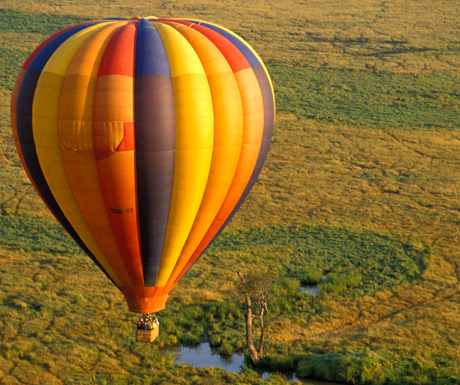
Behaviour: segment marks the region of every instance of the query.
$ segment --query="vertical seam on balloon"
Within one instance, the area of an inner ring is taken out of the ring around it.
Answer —
[[[253,169],[242,192],[241,193],[240,197],[235,203],[232,209],[223,222],[212,237],[205,246],[203,242],[199,245],[197,249],[190,259],[193,263],[191,265],[187,264],[182,270],[178,277],[176,279],[176,283],[185,273],[199,258],[203,253],[222,231],[236,212],[239,206],[246,196],[245,194],[247,186],[251,181],[256,165],[258,164],[259,154],[258,154],[254,161]],[[203,23],[202,27],[209,29],[217,33],[232,44],[239,53],[247,60],[246,56],[228,37],[216,30],[218,28],[209,28],[209,24]],[[248,62],[249,66],[244,70],[251,70],[258,83],[259,83],[253,68],[248,60]],[[264,124],[262,124],[262,133],[259,145],[259,153],[261,147],[263,138],[264,130]],[[264,112],[264,107],[262,104],[262,112]],[[261,92],[261,99],[262,97],[262,89]],[[239,82],[238,81],[238,85],[241,86]],[[242,199],[243,195],[245,197]],[[201,249],[201,251],[196,251]],[[239,70],[239,72],[243,70]],[[265,115],[264,120],[265,122]]]
[[[57,214],[60,213],[67,224],[68,228],[64,225],[59,215],[54,214],[66,230],[70,235],[69,229],[71,229],[71,233],[74,234],[73,238],[77,237],[77,242],[80,246],[93,260],[109,278],[113,283],[113,280],[108,274],[90,250],[86,246],[72,225],[64,214],[53,193],[49,187],[43,172],[41,171],[43,179],[51,195],[53,201],[56,206]],[[57,46],[56,49],[51,52],[45,62],[43,62],[42,70],[39,77],[37,78],[37,82],[35,87],[33,100],[35,100],[36,87],[37,87],[40,77],[45,67],[49,60],[58,48],[77,33],[83,30],[84,28],[77,28],[77,31],[70,35]],[[85,25],[85,28],[97,24],[98,23],[90,23]],[[41,170],[41,166],[39,162],[38,154],[36,154],[38,165]],[[31,110],[31,120],[32,118],[33,102],[32,101]],[[33,126],[31,126],[32,132],[33,136]],[[38,54],[36,58],[38,58]]]
[[[34,164],[38,170],[34,175],[30,171],[30,175],[34,178],[43,179],[44,185],[39,186],[34,180],[33,184],[37,187],[40,196],[43,200],[46,206],[49,207],[51,212],[59,222],[60,222],[64,229],[87,254],[112,282],[113,282],[112,278],[108,275],[90,251],[86,247],[66,218],[63,214],[53,195],[49,190],[49,186],[47,185],[34,148],[34,156],[37,160]],[[46,52],[48,59],[59,46],[68,38],[82,29],[95,23],[90,22],[87,24],[80,25],[76,27],[72,26],[65,30],[65,32],[56,34],[52,37],[46,40],[47,43],[42,45],[41,49],[37,49],[31,56],[34,55],[33,59],[28,63],[26,72],[37,74],[37,81],[35,81],[34,89],[31,98],[33,103],[34,96],[38,80],[39,73],[31,70],[30,66],[45,48],[54,42],[56,44],[55,40],[67,33],[68,35],[65,39],[56,46],[52,52]],[[18,100],[20,100],[21,90],[24,87],[22,83],[18,95]],[[32,136],[32,121],[30,121],[30,133]],[[28,114],[32,115],[32,102]],[[19,144],[21,145],[20,135],[18,131]],[[20,116],[20,114],[17,110],[17,121]],[[44,66],[44,65],[40,68],[40,74]],[[77,30],[72,33],[68,33],[75,29]],[[43,188],[48,191],[42,190]]]
[[[139,21],[134,22],[135,30],[136,30],[133,42],[133,82],[132,103],[133,109],[132,113],[133,119],[133,139],[134,165],[134,185],[136,213],[137,236],[137,240],[141,263],[141,268],[142,286],[145,286],[145,280],[143,268],[143,259],[142,250],[140,229],[139,222],[139,201],[137,191],[138,182],[137,177],[137,165],[136,152],[137,150],[135,145],[136,127],[135,118],[136,110],[135,101],[136,79],[135,73],[136,59],[136,45],[137,37],[138,33]]]
[[[122,284],[122,280],[115,269],[113,264],[107,256],[102,248],[100,243],[98,239],[93,235],[95,241],[102,253],[105,257],[107,261],[113,272],[120,282]],[[122,26],[127,24],[122,22],[121,23],[115,22],[116,23],[110,22],[112,23],[106,23],[107,27],[114,25],[121,24],[119,27],[115,28],[108,34],[107,39],[110,39]],[[75,195],[75,193],[72,188],[71,191],[78,206],[80,210],[82,216],[91,232],[92,230],[86,218],[84,213],[81,209],[78,200]],[[105,27],[102,27],[97,33],[92,36],[84,43],[80,49],[91,40],[98,36],[98,32],[104,31]],[[103,42],[101,48],[105,45],[106,49],[108,43]],[[66,77],[70,68],[70,66],[66,72]],[[124,262],[122,259],[121,262],[124,267]],[[91,104],[94,105],[94,98]],[[61,91],[61,95],[60,100],[62,97],[62,88]],[[93,152],[94,150],[94,142],[93,144]],[[91,73],[89,76],[91,80]],[[86,93],[89,91],[86,89]],[[80,50],[76,53],[78,54]],[[92,119],[91,123],[94,121]],[[91,70],[94,71],[94,68]],[[61,152],[62,155],[62,149]],[[67,174],[67,168],[66,171]],[[70,185],[70,179],[69,182]]]
[[[219,230],[213,238],[203,250],[200,255],[205,251],[228,224],[236,213],[248,195],[256,181],[262,169],[262,166],[268,154],[269,144],[264,152],[262,145],[271,139],[275,116],[275,103],[273,86],[266,68],[261,59],[248,43],[232,32],[214,24],[215,29],[221,29],[238,40],[245,46],[246,46],[255,57],[259,61],[260,65],[252,68],[260,88],[263,105],[264,115],[264,120],[262,136],[259,151],[253,171],[247,184],[242,194],[231,213],[229,215]],[[274,107],[270,111],[273,115],[273,121],[269,127],[266,123],[270,124],[265,113],[267,109],[267,104],[268,102],[261,86],[261,80],[255,70],[261,68],[270,86],[271,93],[270,98]],[[243,54],[244,56],[244,52],[240,51]]]
[[[224,54],[215,43],[210,38],[191,26],[190,26],[177,20],[170,22],[164,22],[177,30],[180,33],[188,40],[189,33],[182,30],[185,28],[189,28],[193,30],[196,37],[197,38],[189,41],[193,48],[193,43],[197,40],[199,36],[207,41],[209,45],[212,45],[215,49],[221,55],[222,59],[228,67],[228,71],[232,74],[234,79],[236,88],[239,92],[238,84],[229,62],[227,58]],[[168,284],[172,284],[180,273],[182,269],[193,256],[193,252],[188,256],[188,260],[183,259],[187,256],[183,254],[185,248],[188,244],[190,237],[193,232],[197,218],[199,218],[203,202],[209,187],[210,187],[209,182],[210,184],[209,178],[212,174],[209,174],[208,180],[206,185],[205,192],[202,199],[201,204],[196,217],[186,241],[177,261],[176,262],[171,275],[168,280]],[[236,170],[238,163],[238,159],[234,165],[235,167],[232,177],[229,181],[229,184],[222,199],[221,205],[225,200],[227,194],[230,189]],[[203,235],[205,236],[213,224],[220,209],[217,209],[213,218],[209,223]],[[214,135],[216,135],[216,120],[214,123]],[[198,53],[196,50],[199,59],[202,61],[202,57]],[[206,68],[203,62],[202,64],[206,71]],[[223,192],[217,192],[218,196]],[[238,99],[241,101],[241,94]],[[212,169],[212,162],[211,164],[210,173]],[[242,144],[240,142],[240,150]],[[198,242],[198,247],[201,242]],[[183,256],[184,255],[184,258],[180,258]],[[182,268],[179,266],[183,265]],[[206,73],[207,77],[209,75]],[[216,148],[214,144],[214,149]],[[211,93],[212,95],[212,88]],[[208,81],[209,84],[209,78]],[[214,104],[213,107],[214,110]]]
[[[141,286],[136,286],[136,277],[143,281],[142,275],[143,275],[142,268],[140,271],[140,276],[138,276],[138,273],[134,267],[134,265],[130,266],[126,261],[126,256],[122,253],[128,272],[132,272],[132,276],[130,273],[130,278],[134,286],[139,287]],[[101,66],[98,73],[97,78],[98,79],[105,76],[111,74],[105,74],[106,68],[103,68],[101,61]],[[110,213],[108,211],[109,207],[109,203],[107,200],[106,194],[103,194],[103,198],[106,206],[109,217],[110,217]],[[126,28],[133,24],[136,29],[135,23],[131,21],[122,28]],[[137,242],[139,251],[140,251],[139,237],[137,237]],[[100,180],[101,178],[101,172],[98,164],[98,170]],[[112,228],[114,232],[115,230],[111,219]],[[101,122],[105,121],[99,121],[94,120],[94,123]],[[93,108],[96,109],[96,105],[94,102]],[[120,245],[120,242],[117,238],[117,244]],[[121,76],[127,76],[125,73]],[[133,77],[133,86],[134,84],[134,75]],[[137,201],[137,197],[135,195],[136,203]],[[136,179],[134,179],[134,183],[136,183]],[[107,55],[107,50],[104,55]],[[118,151],[114,150],[115,154]],[[141,257],[139,252],[139,259]],[[134,153],[133,156],[135,159]],[[132,70],[134,71],[134,67]],[[101,72],[103,73],[101,76]],[[122,251],[121,249],[120,247],[120,251]],[[134,87],[133,90],[134,93]],[[95,95],[96,98],[96,92]],[[96,154],[97,157],[97,151]],[[136,204],[137,209],[137,203]]]
[[[142,218],[139,214],[139,230],[141,245],[141,250],[146,249],[149,255],[142,255],[143,259],[144,275],[144,282],[148,281],[147,285],[155,285],[155,282],[158,275],[158,270],[161,263],[161,255],[165,239],[168,217],[166,217],[164,223],[162,220],[160,230],[158,230],[158,224],[157,227],[157,231],[153,230],[147,234],[144,228],[145,222],[141,222]],[[145,35],[143,35],[144,39],[148,39],[154,37],[147,31],[155,31],[154,35],[161,44],[163,48],[163,52],[154,56],[150,56],[150,58],[154,57],[158,60],[164,59],[164,63],[166,63],[168,75],[172,92],[172,82],[169,63],[163,43],[159,34],[156,30],[152,23],[145,19],[141,19],[139,22],[139,32],[145,28]],[[162,188],[171,188],[171,192],[166,200],[162,202],[154,202],[160,205],[168,204],[168,215],[169,213],[169,207],[171,202],[172,188],[172,184],[170,187],[166,184],[162,184]],[[161,235],[161,248],[159,242],[158,245],[153,244],[154,249],[158,251],[151,253],[150,248],[149,240],[151,235],[153,239],[160,240],[157,235]],[[135,68],[136,72],[135,75],[141,76],[153,75],[145,68],[138,68],[135,61]],[[142,198],[141,194],[146,194],[144,189],[148,189],[150,187],[143,187],[143,189],[137,189],[138,203]],[[139,126],[136,132],[136,140],[140,140],[139,136],[142,135]],[[159,76],[164,76],[162,67],[155,68],[154,65],[155,70],[159,72]],[[174,99],[171,93],[172,100],[171,101],[173,110],[174,110]],[[146,205],[145,210],[149,210],[150,206]],[[143,95],[137,95],[135,87],[135,97]],[[167,150],[163,149],[159,152],[163,153]],[[136,49],[139,42],[136,39]],[[142,103],[142,100],[139,100],[135,103]],[[174,165],[172,165],[172,171],[174,174]],[[136,165],[136,170],[139,171],[138,167],[142,167]],[[157,258],[157,252],[159,253],[159,258]],[[174,116],[172,122],[176,118]],[[168,150],[168,152],[176,150]],[[152,255],[155,259],[151,259]],[[138,65],[143,64],[139,62]],[[147,71],[145,73],[141,71]],[[171,139],[168,136],[167,139]]]
[[[47,183],[50,187],[51,192],[54,196],[64,215],[79,237],[86,246],[85,237],[86,230],[80,226],[75,227],[71,221],[71,217],[68,217],[69,214],[75,215],[73,211],[69,213],[66,205],[61,206],[58,200],[60,195],[63,191],[61,188],[57,189],[57,188],[52,189],[50,185],[55,182],[55,178],[49,171],[48,173],[44,172],[44,175]],[[89,39],[96,34],[98,30],[103,29],[105,25],[97,26],[98,23],[94,23],[90,29],[83,29],[75,34],[70,38],[65,41],[59,48],[62,49],[62,48],[69,49],[70,45],[67,47],[68,43],[72,44],[72,40],[79,41],[77,47],[72,48],[72,52],[75,57],[80,47]],[[64,163],[61,152],[59,148],[54,150],[54,155],[61,158],[61,162],[55,164],[61,173],[63,171],[69,188],[65,190],[66,197],[72,197],[73,199],[71,206],[73,205],[78,208],[78,205],[76,201],[70,186],[67,176],[65,172]],[[46,160],[46,155],[53,152],[42,149],[40,151],[40,144],[37,148],[37,155],[41,167],[43,162],[50,162]],[[54,66],[57,61],[54,57],[58,52],[58,50],[56,50],[46,63],[43,69],[47,69],[47,74],[56,74],[50,70],[54,69],[46,67],[52,65]],[[58,124],[58,118],[59,104],[56,107],[56,118],[52,117],[53,121],[56,125],[56,133],[51,135],[55,139],[57,143],[59,143]],[[103,269],[107,272],[106,273],[114,277],[115,282],[117,277],[106,260],[104,255],[104,262],[100,262],[103,267],[105,262],[107,266]],[[55,87],[55,91],[59,93],[59,96],[56,95],[58,104],[61,97],[64,77],[61,73],[55,73],[63,78],[59,89]],[[34,119],[35,103],[39,101],[35,97],[32,110],[32,119]],[[59,64],[60,67],[59,72],[67,72],[68,66],[64,71],[64,67],[62,67],[62,64]],[[40,79],[41,79],[45,72],[43,70],[37,83],[37,88],[40,83]],[[72,58],[68,60],[69,66],[73,60],[73,56]],[[88,33],[89,31],[89,36],[85,38],[84,32]],[[88,246],[87,248],[91,251],[92,255],[96,255]],[[111,274],[105,269],[109,268],[112,274]],[[91,233],[89,238],[94,239]],[[35,137],[35,130],[33,129],[34,139]],[[36,119],[40,119],[40,116],[36,116]],[[54,194],[59,191],[58,195]],[[63,196],[60,197],[62,201]],[[66,44],[66,47],[63,45]]]
[[[171,269],[170,267],[172,263],[171,256],[168,260],[168,263],[164,257],[164,250],[163,252],[162,259],[162,263],[160,266],[160,271],[163,267],[163,269],[167,269],[168,273],[168,277],[166,279],[166,273],[160,276],[160,274],[155,285],[160,285],[166,284],[169,279],[169,277],[172,273],[173,267]],[[168,235],[171,228],[176,227],[178,226],[168,221],[168,230],[166,240],[167,241],[169,240]],[[178,33],[175,29],[168,25],[164,25],[163,28],[165,28],[164,31],[168,31],[168,29],[169,29],[175,33],[173,34],[178,34]],[[199,65],[201,69],[199,72],[203,74],[205,76],[204,70],[199,58],[196,59],[199,60],[195,63],[199,63]],[[189,47],[191,51],[195,52],[195,51],[186,40],[186,39],[179,34],[183,40]],[[193,222],[195,219],[199,208],[199,204],[197,207],[197,211],[194,215],[193,220],[190,225],[190,229],[193,225]],[[173,208],[174,201],[172,201],[171,206],[170,212],[169,216],[171,217],[171,211],[174,207]],[[180,252],[179,250],[179,255],[177,255],[176,260],[174,261],[174,265],[177,261],[177,258],[179,258]],[[181,250],[186,241],[186,236],[184,242],[181,246],[180,245]],[[174,183],[175,185],[176,183],[176,174],[175,172]],[[209,98],[210,96],[211,98],[209,89],[209,85],[208,84]],[[202,195],[200,198],[200,204],[203,197]],[[187,217],[186,223],[188,220],[192,217]],[[179,245],[176,240],[175,243],[178,247]],[[184,220],[185,216],[182,216],[181,219]],[[162,278],[159,284],[158,279]],[[193,203],[195,207],[196,202],[194,201]],[[174,191],[176,190],[173,190],[173,199],[174,197]],[[212,100],[210,100],[211,105],[212,107]],[[162,22],[160,21],[155,21],[160,23]],[[209,169],[208,171],[207,170],[209,176]],[[198,56],[196,52],[195,54],[197,56]],[[201,191],[201,186],[199,190]],[[204,188],[203,190],[203,195],[204,193]],[[160,36],[161,36],[161,32],[159,31],[160,32]],[[165,47],[167,47],[166,43]],[[177,137],[177,133],[176,131],[176,135]],[[177,156],[176,154],[176,158],[177,160]],[[178,77],[177,74],[176,77]],[[212,147],[211,150],[212,152]]]

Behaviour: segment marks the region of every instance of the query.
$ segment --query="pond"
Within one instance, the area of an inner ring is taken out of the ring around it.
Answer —
[[[327,274],[323,274],[319,283],[311,284],[306,284],[299,287],[299,291],[303,293],[308,293],[314,296],[318,295],[320,293],[320,289],[321,283],[322,283],[326,280],[327,276]]]
[[[244,355],[241,353],[235,353],[229,357],[220,355],[217,349],[211,348],[208,342],[204,342],[197,345],[188,347],[186,346],[179,346],[175,348],[167,349],[170,351],[177,353],[178,357],[174,363],[189,364],[197,368],[212,367],[218,367],[231,372],[238,373],[244,365]]]
[[[245,364],[243,353],[235,353],[228,357],[221,356],[217,349],[211,348],[208,342],[204,342],[192,347],[182,346],[175,348],[168,349],[168,351],[178,354],[178,356],[174,363],[189,364],[197,368],[212,367],[220,368],[233,373],[240,373]],[[306,385],[339,385],[336,383],[325,382],[313,380],[308,380],[297,378],[294,373],[282,373],[286,380],[291,381],[299,381]],[[263,379],[267,379],[271,374],[271,372],[265,371],[258,371]]]

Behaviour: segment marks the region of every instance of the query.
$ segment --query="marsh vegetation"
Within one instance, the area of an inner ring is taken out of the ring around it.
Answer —
[[[278,273],[274,288],[278,298],[269,305],[263,365],[277,371],[296,371],[298,376],[356,384],[439,385],[460,384],[460,251],[460,117],[460,46],[458,36],[459,5],[449,0],[367,1],[337,1],[255,0],[247,4],[236,1],[211,0],[205,3],[193,0],[161,1],[23,1],[3,0],[0,15],[0,380],[3,384],[233,384],[284,384],[282,375],[264,380],[249,366],[240,374],[215,369],[173,364],[175,355],[166,348],[180,344],[194,345],[207,340],[224,355],[245,351],[244,305],[225,297],[240,272],[262,265]],[[45,38],[70,24],[103,17],[140,15],[191,16],[219,23],[243,36],[259,52],[273,78],[277,99],[277,120],[271,150],[262,174],[243,207],[224,232],[175,289],[164,312],[160,312],[161,334],[156,343],[139,345],[134,342],[135,315],[129,314],[120,294],[72,242],[38,198],[23,171],[15,151],[9,124],[9,100],[16,73],[30,52]],[[318,296],[299,292],[299,285],[319,281],[324,271],[332,269]]]

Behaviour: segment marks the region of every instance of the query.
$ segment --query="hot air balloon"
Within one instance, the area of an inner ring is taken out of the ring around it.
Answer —
[[[169,292],[232,218],[256,181],[267,155],[274,125],[274,93],[268,73],[260,58],[246,42],[231,31],[215,24],[191,19],[137,17],[132,19],[105,19],[75,25],[58,32],[39,45],[22,66],[13,90],[11,116],[14,139],[22,164],[39,195],[66,231],[124,295],[131,312],[150,314],[164,309]]]

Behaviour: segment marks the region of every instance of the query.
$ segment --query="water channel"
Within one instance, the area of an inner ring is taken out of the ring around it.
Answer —
[[[189,364],[197,368],[212,367],[217,367],[233,373],[240,373],[245,365],[244,355],[241,353],[234,353],[229,357],[223,356],[219,354],[218,349],[213,349],[207,341],[194,346],[181,346],[168,350],[177,354],[178,356],[174,363]],[[296,377],[295,373],[282,373],[287,381],[299,381],[306,385],[340,385],[336,383],[302,379]],[[299,288],[299,291],[309,293],[314,296],[318,295],[320,291],[320,285],[327,278],[325,273],[321,279],[320,283],[316,284],[304,285]],[[272,373],[268,371],[260,372],[262,379],[267,379]]]
[[[217,349],[211,348],[208,342],[204,342],[192,347],[182,346],[168,350],[177,354],[178,356],[174,363],[189,364],[197,368],[218,367],[229,372],[240,373],[245,365],[244,355],[241,353],[235,353],[230,357],[225,357],[220,355]],[[282,375],[288,381],[299,381],[303,384],[308,385],[338,385],[340,384],[313,380],[301,379],[296,377],[295,373],[283,372]],[[263,379],[267,379],[272,373],[268,371],[258,371]]]

